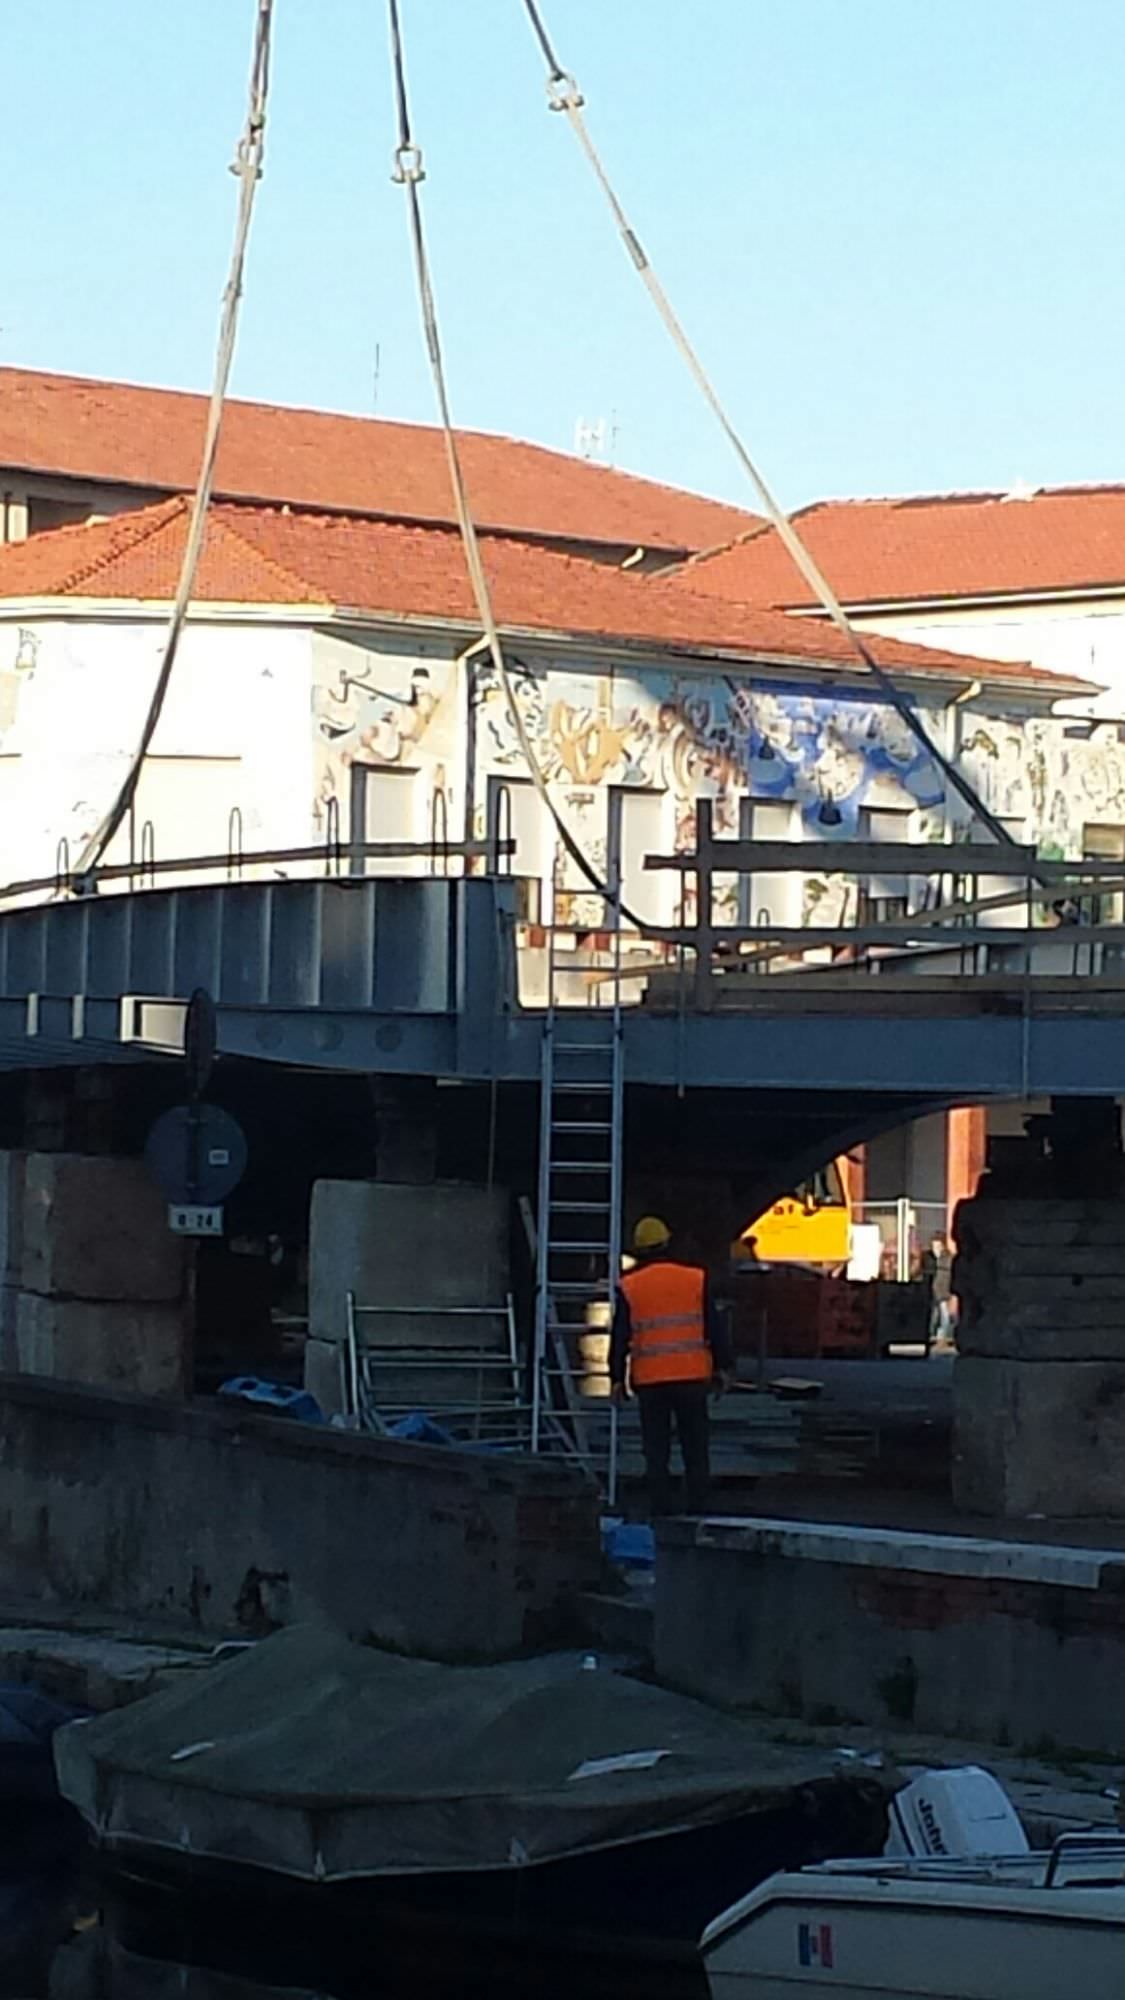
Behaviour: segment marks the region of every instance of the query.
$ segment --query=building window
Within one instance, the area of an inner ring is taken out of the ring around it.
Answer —
[[[61,499],[32,493],[27,496],[27,532],[28,536],[71,525],[79,525],[90,521],[93,509],[88,501]]]
[[[1108,825],[1087,825],[1083,831],[1082,855],[1085,860],[1109,860],[1122,863],[1125,873],[1125,827]],[[1095,892],[1081,898],[1082,915],[1093,923],[1121,924],[1125,919],[1125,897],[1119,892]]]
[[[351,765],[351,839],[361,844],[388,842],[419,843],[420,837],[418,818],[420,791],[417,772],[390,767],[358,764]],[[421,855],[353,856],[351,862],[352,873],[399,877],[426,872],[426,858]]]
[[[610,883],[618,876],[623,901],[642,924],[658,925],[665,921],[668,875],[644,868],[646,855],[664,853],[670,845],[666,829],[665,795],[659,792],[614,786],[610,792],[608,828],[608,866]]]
[[[963,876],[958,883],[958,900],[1003,899],[995,910],[979,910],[968,920],[976,928],[1022,927],[1027,917],[1027,882],[1018,877],[982,873],[976,877]],[[968,845],[976,848],[996,845],[991,832],[978,820],[974,820],[970,829]],[[1013,841],[1020,844],[1024,835],[1024,820],[1001,818],[999,823]]]
[[[859,923],[890,923],[904,919],[910,912],[910,877],[892,874],[871,874],[860,883],[858,915]],[[861,809],[859,820],[859,838],[866,843],[905,844],[909,842],[912,809]]]
[[[801,923],[804,877],[797,872],[764,870],[740,877],[738,883],[738,922],[743,927],[770,925],[797,926]],[[740,839],[790,842],[800,838],[800,821],[791,802],[743,798],[740,802]]]
[[[517,886],[517,915],[521,921],[536,924],[544,922],[545,884],[550,880],[554,850],[554,827],[547,808],[536,786],[531,781],[492,777],[488,781],[488,838],[495,841],[512,840],[515,853],[497,858],[497,873],[515,878]]]

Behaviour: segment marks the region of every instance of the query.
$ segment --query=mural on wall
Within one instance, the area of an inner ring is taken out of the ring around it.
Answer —
[[[20,706],[24,690],[34,679],[38,662],[41,643],[40,635],[30,629],[17,627],[14,634],[9,634],[8,656],[0,668],[0,751],[10,748],[8,739],[18,723]]]
[[[450,662],[372,652],[360,645],[334,639],[317,646],[312,703],[315,752],[313,822],[316,833],[347,833],[351,767],[356,764],[424,772],[429,778],[429,808],[426,821],[440,837],[460,838],[460,829],[454,825],[455,792],[447,773],[457,767],[456,670]]]
[[[1044,858],[1081,859],[1086,826],[1125,825],[1125,748],[1118,723],[1092,724],[1084,720],[1055,717],[1030,719],[1018,725],[975,717],[967,718],[958,763],[990,809],[1007,822],[1013,834],[1036,846]]]
[[[945,794],[941,774],[893,708],[850,691],[826,695],[739,685],[720,676],[531,674],[512,674],[520,712],[541,769],[586,852],[601,865],[606,843],[605,786],[665,791],[673,799],[676,846],[689,849],[695,839],[695,799],[702,794],[714,799],[716,832],[737,835],[742,797],[793,804],[809,839],[854,838],[864,807],[916,812],[919,837],[940,837]],[[523,772],[524,757],[503,689],[490,667],[477,675],[478,740],[483,766],[494,775]],[[585,891],[573,860],[560,845],[555,868],[555,890],[567,898],[565,921],[597,922],[597,899]],[[824,876],[805,883],[806,914],[818,921],[844,920],[844,887],[836,878]],[[737,883],[717,885],[716,918],[737,921]],[[683,913],[690,921],[694,893],[689,881]]]
[[[522,723],[561,814],[598,873],[606,869],[608,787],[650,790],[668,798],[667,838],[684,850],[694,843],[696,798],[709,796],[720,835],[738,835],[742,800],[789,805],[806,839],[847,841],[859,835],[864,810],[904,813],[903,836],[923,842],[943,840],[950,820],[955,834],[967,837],[969,813],[895,709],[856,686],[828,692],[737,682],[719,674],[595,670],[581,664],[535,671],[513,660],[511,679]],[[464,720],[458,668],[448,662],[380,654],[337,642],[317,672],[314,700],[319,814],[333,798],[346,811],[349,766],[356,761],[422,771],[456,838],[454,795],[463,778]],[[1116,727],[1050,717],[1026,720],[962,711],[959,764],[991,810],[1046,854],[1078,857],[1086,824],[1125,824],[1125,750]],[[488,778],[526,778],[524,753],[503,688],[489,661],[477,659],[472,690],[476,744],[475,829],[483,838]],[[551,868],[560,919],[596,926],[605,913],[560,839]],[[801,878],[801,922],[848,922],[856,886],[825,870]],[[717,884],[716,918],[738,922],[738,882]],[[932,711],[926,719],[938,742],[945,740],[944,717]],[[687,878],[683,916],[691,919],[693,886]]]
[[[703,792],[718,796],[730,791],[796,803],[810,833],[854,835],[864,806],[932,812],[944,802],[941,774],[893,708],[847,692],[828,696],[758,689],[700,676],[604,676],[582,680],[562,672],[535,679],[525,673],[513,678],[523,720],[547,781],[564,785],[617,785],[666,789],[686,801]],[[522,769],[523,756],[502,688],[488,669],[478,675],[478,710],[485,722],[479,738],[485,763],[493,770]]]

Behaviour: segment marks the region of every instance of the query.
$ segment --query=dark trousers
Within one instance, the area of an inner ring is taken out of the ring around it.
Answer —
[[[652,1517],[674,1512],[670,1462],[673,1419],[675,1423],[684,1469],[684,1512],[702,1513],[707,1511],[709,1484],[709,1383],[702,1381],[669,1382],[642,1386],[636,1390]]]

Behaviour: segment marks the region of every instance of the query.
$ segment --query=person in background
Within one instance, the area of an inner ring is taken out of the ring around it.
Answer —
[[[952,1255],[945,1235],[935,1234],[923,1259],[923,1272],[930,1285],[930,1314],[929,1337],[931,1343],[939,1341],[946,1345],[952,1341],[955,1322],[955,1303],[952,1290]]]
[[[645,1215],[632,1234],[635,1267],[622,1278],[616,1298],[610,1349],[611,1395],[619,1405],[627,1398],[627,1377],[638,1402],[652,1518],[672,1512],[670,1461],[674,1422],[684,1466],[685,1512],[706,1512],[709,1486],[709,1395],[724,1392],[734,1380],[734,1358],[726,1326],[710,1300],[706,1271],[674,1257],[671,1230],[660,1218]]]

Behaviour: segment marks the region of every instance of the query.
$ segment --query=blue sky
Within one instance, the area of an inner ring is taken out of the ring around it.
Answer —
[[[1118,0],[574,0],[543,0],[555,43],[585,90],[589,121],[642,238],[750,444],[788,505],[823,495],[1125,478],[1123,211],[1125,207],[1125,9]],[[9,163],[0,221],[0,361],[187,387],[207,385],[233,219],[235,184],[225,171],[243,117],[253,0],[196,0],[182,8],[131,0],[45,0],[8,10],[0,29]],[[415,123],[429,169],[424,194],[455,411],[460,422],[570,448],[577,417],[615,419],[617,464],[750,504],[743,478],[656,321],[563,119],[548,113],[540,60],[518,0],[402,0]],[[408,261],[403,195],[389,180],[393,139],[385,22],[380,0],[280,0],[267,164],[253,236],[234,390],[248,396],[370,412],[379,346],[379,414],[426,421],[434,416]]]

